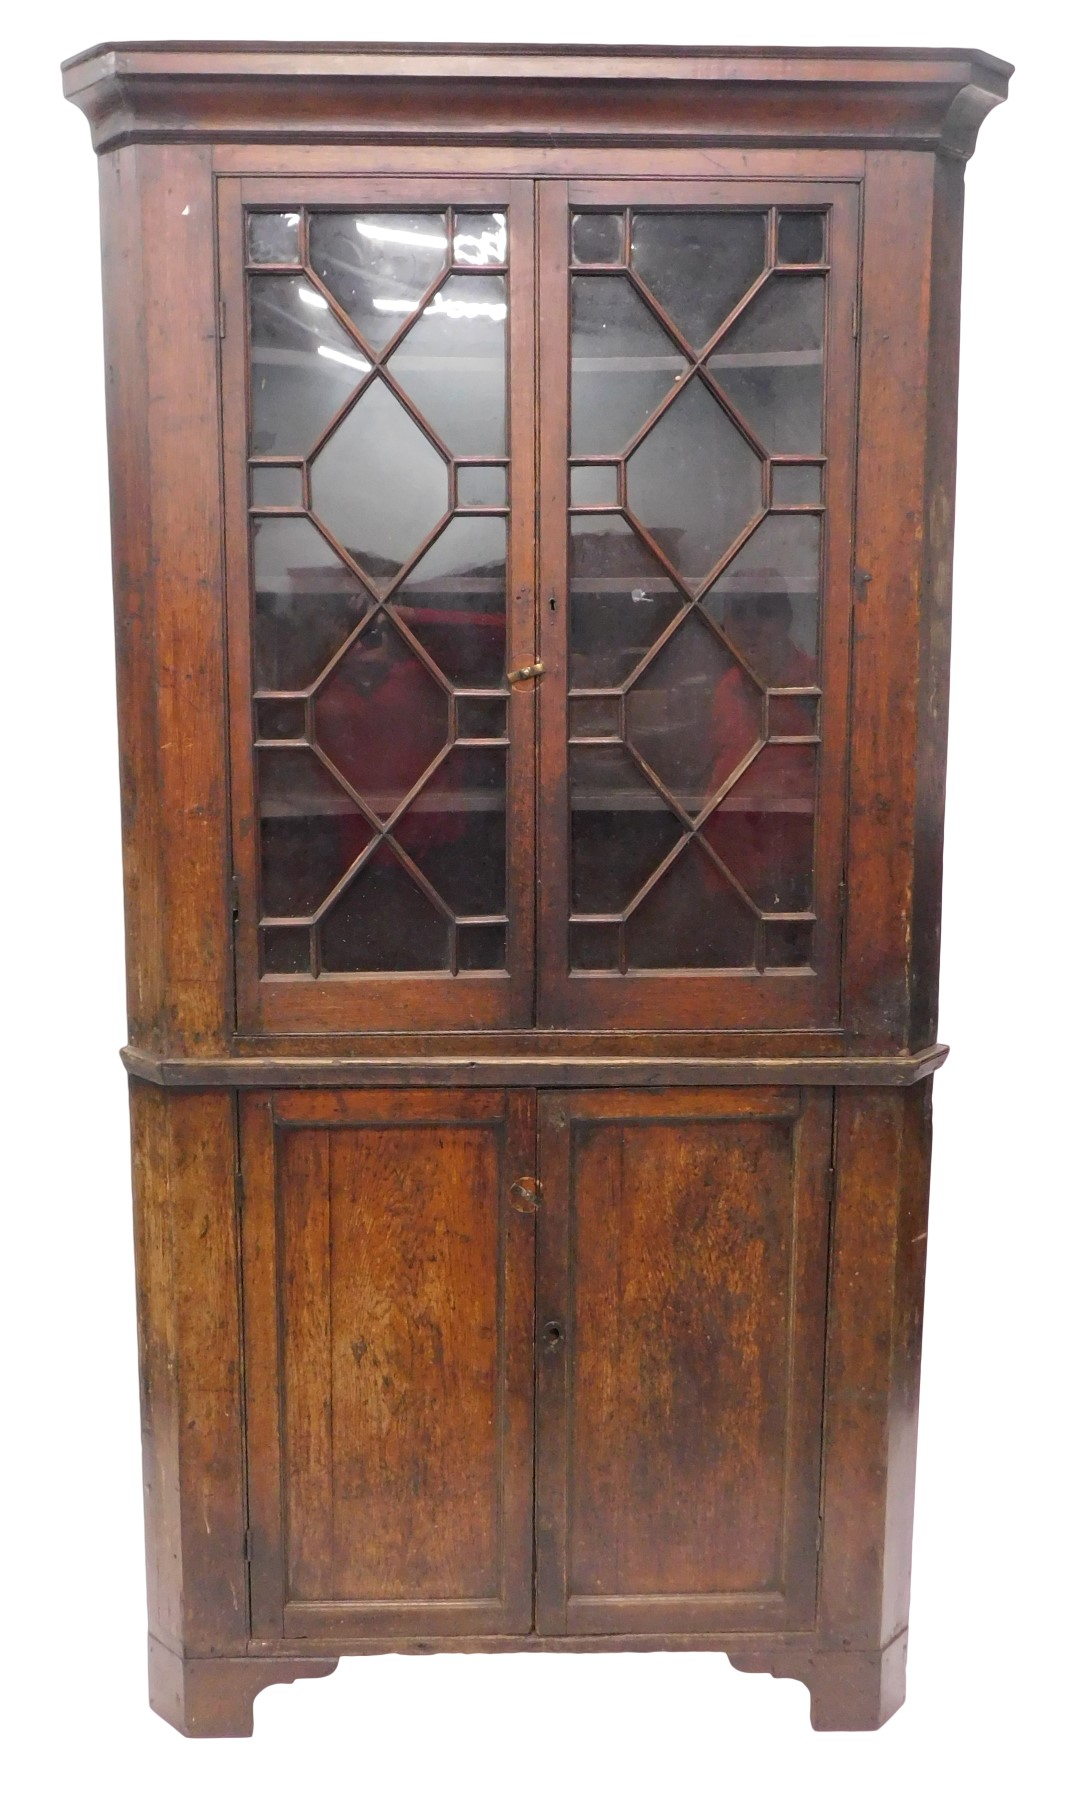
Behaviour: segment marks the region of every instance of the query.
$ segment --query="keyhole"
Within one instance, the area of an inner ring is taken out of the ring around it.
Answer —
[[[549,599],[549,605],[551,612],[555,613],[556,607],[556,600],[554,596]]]
[[[543,1329],[543,1334],[549,1349],[555,1349],[563,1340],[563,1328],[558,1322],[552,1321],[546,1324]]]

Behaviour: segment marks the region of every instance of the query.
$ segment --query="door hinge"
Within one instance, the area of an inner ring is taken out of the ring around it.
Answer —
[[[239,877],[234,875],[231,880],[231,910],[234,921],[239,919],[241,894]]]
[[[219,339],[224,339],[226,335],[226,302],[224,298],[220,298],[218,305],[218,331]]]
[[[858,295],[853,299],[852,306],[852,334],[853,338],[857,338],[859,334],[860,324],[860,301]]]
[[[842,881],[839,886],[838,899],[838,919],[842,925],[846,920],[848,901],[848,887],[846,881]]]
[[[253,1547],[252,1530],[249,1528],[245,1530],[243,1538],[243,1558],[244,1562],[250,1564],[253,1560]]]

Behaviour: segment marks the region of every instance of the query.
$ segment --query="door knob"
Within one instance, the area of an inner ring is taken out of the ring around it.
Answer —
[[[510,685],[516,684],[542,676],[546,669],[543,661],[538,661],[507,673],[507,678]]]

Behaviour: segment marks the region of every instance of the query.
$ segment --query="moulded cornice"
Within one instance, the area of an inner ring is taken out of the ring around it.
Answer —
[[[146,43],[99,45],[63,63],[64,94],[86,113],[98,153],[136,142],[356,143],[423,142],[506,144],[685,144],[727,146],[918,147],[967,158],[986,112],[1006,97],[1012,65],[977,51],[957,49],[864,49],[227,43]]]

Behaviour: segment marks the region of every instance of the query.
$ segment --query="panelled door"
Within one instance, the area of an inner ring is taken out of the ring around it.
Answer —
[[[283,1091],[242,1095],[244,1292],[253,1629],[259,1639],[544,1634],[700,1634],[809,1626],[813,1618],[818,1516],[831,1092],[760,1089],[543,1092],[522,1091]]]
[[[817,180],[522,181],[425,176],[221,181],[222,356],[239,1028],[264,1033],[526,1027],[798,1028],[836,1021],[843,875],[858,218],[856,186]]]

